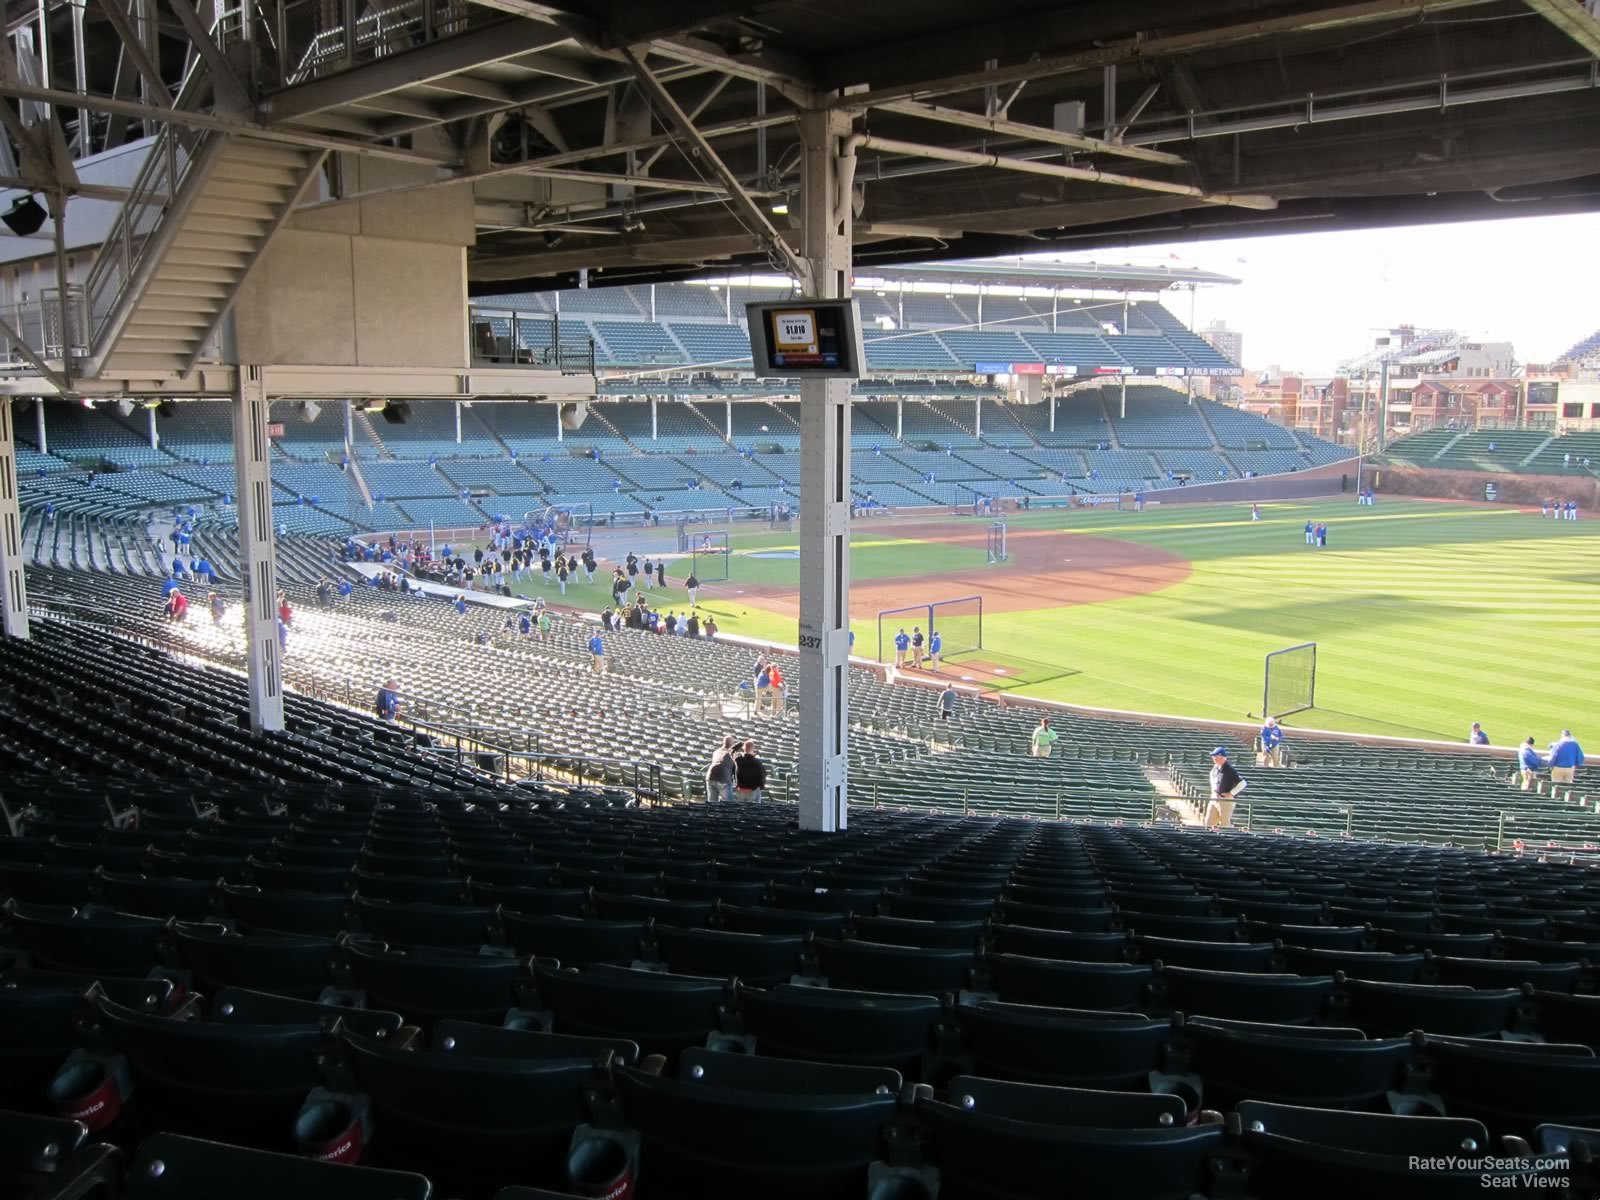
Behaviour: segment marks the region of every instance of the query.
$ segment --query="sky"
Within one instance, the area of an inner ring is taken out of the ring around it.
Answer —
[[[1239,286],[1201,289],[1194,294],[1194,328],[1200,330],[1219,317],[1244,334],[1244,366],[1253,370],[1272,366],[1313,375],[1331,373],[1340,360],[1358,355],[1389,327],[1452,328],[1485,341],[1511,341],[1517,362],[1549,362],[1600,325],[1600,214],[1589,214],[1185,243],[1052,257],[1059,260],[1199,267],[1242,280]],[[1185,323],[1190,319],[1190,295],[1173,291],[1162,298]]]

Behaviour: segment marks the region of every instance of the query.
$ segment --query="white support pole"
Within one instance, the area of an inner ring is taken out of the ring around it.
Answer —
[[[650,400],[651,436],[652,441],[658,440],[658,397],[652,396]]]
[[[895,436],[898,441],[903,438],[903,424],[904,402],[903,398],[896,399],[896,418]]]
[[[562,410],[559,400],[553,407],[556,420],[556,438],[558,442],[564,441],[564,427],[562,419]]]
[[[1049,398],[1048,428],[1049,432],[1054,433],[1056,426],[1056,410],[1058,401],[1057,397],[1053,396]]]
[[[0,633],[9,638],[27,639],[29,635],[21,521],[19,507],[13,420],[14,400],[0,397],[0,593]],[[37,404],[42,412],[42,399]]]
[[[157,427],[156,412],[155,408],[147,408],[148,444],[153,451],[159,449],[159,435]]]
[[[1060,298],[1058,290],[1052,290],[1051,332],[1055,333],[1059,331],[1059,300]]]
[[[271,500],[270,445],[267,435],[269,404],[259,366],[240,365],[232,409],[240,551],[244,588],[244,624],[251,728],[256,731],[283,730],[284,720],[275,565],[275,532]]]
[[[460,445],[463,439],[462,430],[462,405],[460,401],[453,402],[455,430],[455,440],[456,444]]]
[[[37,397],[34,404],[35,428],[35,439],[38,450],[41,454],[49,454],[44,400]]]
[[[656,285],[652,283],[649,287],[649,317],[652,322],[657,321],[657,300]]]
[[[347,398],[344,402],[344,439],[346,446],[351,448],[353,458],[355,457],[354,452],[355,441],[354,434],[354,403]]]
[[[1120,419],[1126,420],[1127,414],[1127,374],[1120,375],[1121,384],[1120,393]]]
[[[798,754],[798,822],[801,830],[839,832],[848,824],[848,636],[850,564],[848,554],[851,412],[847,379],[807,379],[801,387],[801,439],[799,683],[805,702],[801,709]],[[847,298],[850,289],[852,208],[849,195],[839,195],[840,141],[851,132],[849,116],[825,108],[802,113],[799,125],[802,143],[803,254],[808,264],[817,298]]]
[[[732,420],[733,406],[731,398],[725,402],[725,440],[731,444],[733,440]]]
[[[982,398],[975,398],[974,429],[975,436],[981,438],[982,434],[982,418],[981,414]]]

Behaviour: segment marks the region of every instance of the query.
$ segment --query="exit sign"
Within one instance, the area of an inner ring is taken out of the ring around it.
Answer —
[[[283,423],[279,422],[269,422],[266,427],[267,435],[269,439],[282,439],[285,435],[285,428]]]

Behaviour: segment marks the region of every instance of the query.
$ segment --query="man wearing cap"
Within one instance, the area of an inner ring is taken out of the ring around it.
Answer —
[[[1275,717],[1268,715],[1265,720],[1259,734],[1262,751],[1262,764],[1271,767],[1279,767],[1283,765],[1281,748],[1283,733]]]
[[[1204,823],[1207,827],[1231,827],[1231,818],[1237,794],[1245,789],[1247,785],[1230,763],[1227,748],[1218,745],[1211,754],[1213,764],[1210,774],[1210,787],[1211,797],[1205,812]]]

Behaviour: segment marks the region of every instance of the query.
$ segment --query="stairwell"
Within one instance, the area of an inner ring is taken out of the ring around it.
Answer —
[[[374,507],[373,495],[363,473],[360,468],[358,458],[350,444],[346,443],[344,453],[347,463],[345,468],[356,483],[364,504],[369,511]]]
[[[1443,456],[1472,431],[1468,430],[1457,434],[1435,452],[1427,461],[1432,461],[1440,459]]]
[[[1197,398],[1191,398],[1191,406],[1205,429],[1210,439],[1212,448],[1220,453],[1223,449],[1222,445],[1209,418],[1202,401]]]
[[[1096,394],[1107,431],[1109,446],[1114,449],[1123,449],[1104,388],[1096,389]]]
[[[1518,467],[1527,466],[1556,439],[1553,435],[1546,438],[1527,455],[1518,462]]]
[[[191,370],[211,339],[268,242],[287,219],[320,168],[327,152],[237,135],[181,133],[171,126],[154,142],[133,194],[143,202],[129,201],[105,240],[112,253],[103,252],[85,288],[96,320],[91,374],[136,378],[181,376]],[[182,171],[170,202],[159,210],[150,193]]]
[[[473,423],[482,431],[485,436],[496,444],[510,457],[512,448],[488,422],[478,415],[475,409],[469,406],[464,406],[462,413],[463,424]]]
[[[1228,452],[1219,446],[1216,450],[1217,454],[1227,465],[1237,478],[1245,478],[1245,472],[1231,456]]]
[[[376,449],[381,461],[393,461],[395,456],[382,440],[368,413],[359,409],[352,409],[352,425],[363,434]],[[351,457],[353,461],[356,455],[352,453]]]
[[[588,407],[585,421],[595,421],[612,435],[637,452],[641,448],[620,431],[617,426],[613,423],[599,411],[599,405],[591,403]]]

